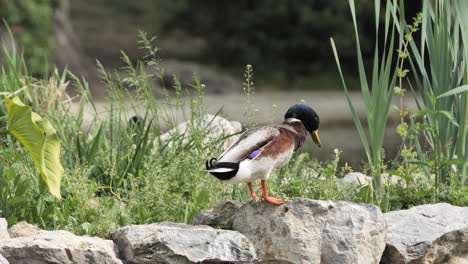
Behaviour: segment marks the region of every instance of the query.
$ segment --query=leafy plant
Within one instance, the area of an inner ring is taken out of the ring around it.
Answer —
[[[361,89],[365,105],[368,130],[368,137],[352,102],[343,75],[337,51],[333,39],[331,39],[331,43],[337,65],[341,78],[350,109],[362,143],[364,147],[371,170],[374,176],[373,183],[373,190],[378,202],[380,198],[381,185],[381,175],[383,168],[383,144],[389,111],[393,95],[393,89],[395,86],[397,73],[392,62],[394,58],[396,23],[396,13],[398,6],[397,1],[388,1],[385,10],[385,19],[383,36],[384,40],[383,48],[379,48],[379,41],[376,41],[374,52],[374,58],[372,66],[372,77],[368,79],[363,57],[361,50],[360,41],[357,24],[354,0],[349,0],[349,2],[355,33],[359,75]],[[376,39],[380,38],[380,1],[375,0],[375,29]],[[401,39],[397,44],[399,49],[401,49],[402,43]]]
[[[413,118],[421,117],[424,123],[424,136],[431,151],[427,152],[423,151],[421,142],[416,138],[420,162],[429,167],[434,176],[434,182],[436,190],[440,184],[448,184],[451,178],[450,173],[450,166],[456,166],[460,182],[466,182],[468,155],[466,150],[468,145],[467,136],[467,113],[468,97],[466,85],[468,81],[467,75],[468,41],[468,16],[465,11],[468,6],[466,1],[457,0],[443,1],[435,0],[433,5],[428,2],[424,2],[422,13],[422,20],[421,41],[418,43],[413,40],[409,41],[412,54],[409,58],[414,75],[415,89],[419,96],[415,97],[418,104],[419,112],[414,114]],[[403,18],[399,29],[407,34],[409,28]]]
[[[7,133],[12,135],[21,142],[28,151],[34,161],[50,191],[56,198],[61,199],[60,188],[60,181],[63,174],[64,170],[60,162],[60,142],[56,134],[55,130],[47,119],[44,119],[34,112],[32,112],[31,107],[24,105],[17,96],[12,99],[4,98],[7,105],[8,123],[8,130],[2,132]]]

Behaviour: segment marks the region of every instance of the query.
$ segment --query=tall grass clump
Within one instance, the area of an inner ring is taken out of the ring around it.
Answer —
[[[433,175],[435,190],[441,184],[450,184],[451,180],[458,181],[463,185],[466,181],[468,157],[467,148],[468,144],[467,137],[467,89],[468,79],[467,75],[468,45],[468,2],[461,0],[443,1],[437,0],[431,2],[427,1],[423,3],[422,18],[422,25],[420,41],[410,40],[410,50],[409,60],[413,74],[414,84],[410,83],[417,94],[416,98],[419,112],[414,114],[413,118],[421,118],[424,125],[423,133],[424,137],[423,143],[416,137],[417,150],[420,161],[426,168],[427,173]],[[408,28],[406,21],[402,20],[400,28],[403,34],[408,34]],[[425,151],[420,147],[426,143],[431,151]],[[450,175],[456,174],[455,179]]]
[[[349,95],[342,73],[335,43],[331,40],[332,47],[348,101],[357,129],[367,155],[369,165],[373,174],[373,201],[387,208],[412,205],[426,202],[447,201],[464,204],[467,200],[461,197],[468,190],[465,186],[468,160],[467,150],[467,73],[468,27],[467,2],[458,0],[444,1],[424,1],[421,13],[415,14],[412,23],[407,23],[404,1],[387,0],[384,13],[384,22],[380,18],[380,1],[375,1],[376,42],[374,52],[374,62],[371,69],[365,69],[360,46],[353,0],[349,0],[350,8],[355,29],[359,76],[362,95],[364,99],[368,132],[365,131]],[[393,169],[387,172],[398,176],[405,181],[405,187],[383,188],[380,175],[388,166],[382,162],[382,146],[387,119],[394,94],[400,97],[400,106],[396,107],[401,119],[397,131],[402,138],[402,145],[398,154],[394,159]],[[417,113],[412,113],[402,104],[407,85],[414,94],[418,109]],[[379,43],[383,43],[383,49],[379,49]],[[367,72],[371,72],[371,78],[367,78]],[[383,32],[378,30],[383,23]]]
[[[381,198],[381,174],[384,170],[383,157],[383,145],[389,110],[392,102],[393,92],[396,82],[397,71],[394,66],[395,55],[393,50],[401,48],[402,42],[395,33],[397,30],[398,18],[396,17],[398,5],[397,1],[388,1],[384,10],[385,20],[383,29],[380,22],[381,8],[379,0],[375,0],[375,42],[373,63],[371,69],[366,69],[361,49],[354,0],[349,0],[349,4],[355,31],[357,60],[361,90],[365,105],[366,114],[366,118],[368,129],[367,134],[351,100],[346,83],[344,79],[337,50],[333,39],[331,39],[331,44],[344,89],[352,115],[362,143],[364,147],[373,177],[373,193],[378,203]],[[380,46],[379,41],[380,35],[383,30],[383,45]],[[371,78],[367,77],[368,70],[371,70]]]

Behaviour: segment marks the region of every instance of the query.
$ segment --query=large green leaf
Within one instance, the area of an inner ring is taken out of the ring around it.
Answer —
[[[30,154],[35,164],[39,170],[52,195],[59,199],[61,198],[60,191],[60,183],[64,170],[60,162],[60,143],[55,130],[47,119],[41,117],[32,111],[31,107],[24,105],[18,97],[15,97],[11,100],[4,98],[7,105],[8,123],[8,132],[20,141]]]

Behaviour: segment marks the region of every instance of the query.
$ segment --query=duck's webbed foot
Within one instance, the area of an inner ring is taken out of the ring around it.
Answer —
[[[285,203],[285,201],[284,200],[271,197],[264,197],[264,200],[269,203],[275,205],[281,205]]]
[[[274,205],[281,205],[285,203],[285,201],[283,200],[271,197],[268,196],[267,186],[266,185],[266,181],[264,180],[261,181],[262,187],[262,189],[263,193],[262,198],[267,202]]]

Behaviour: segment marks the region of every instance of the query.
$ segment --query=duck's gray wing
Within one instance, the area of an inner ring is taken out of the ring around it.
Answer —
[[[242,134],[236,142],[235,142],[218,158],[218,162],[238,162],[246,158],[253,152],[262,148],[268,144],[280,135],[280,131],[277,127],[271,126],[263,126],[265,127],[253,128],[248,130]]]

